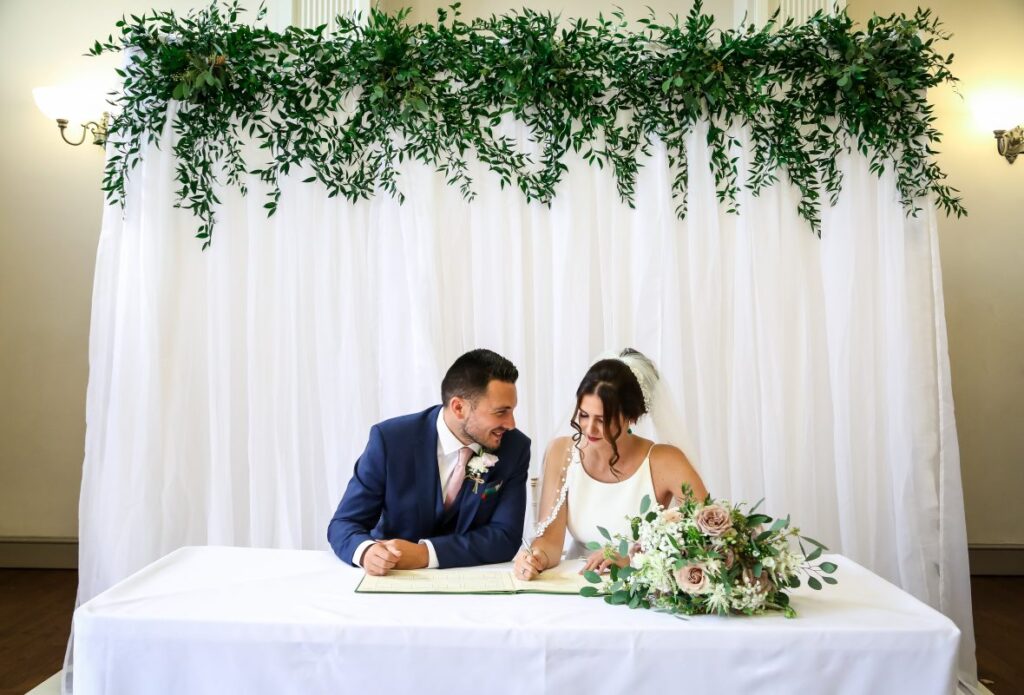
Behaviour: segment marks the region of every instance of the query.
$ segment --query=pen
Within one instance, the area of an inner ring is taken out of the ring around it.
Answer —
[[[534,554],[531,546],[529,545],[524,537],[521,542],[521,547],[525,550],[527,554],[532,556]]]

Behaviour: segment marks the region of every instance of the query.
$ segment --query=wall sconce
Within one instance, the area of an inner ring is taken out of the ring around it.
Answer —
[[[63,140],[70,145],[76,146],[83,143],[91,133],[93,144],[103,147],[106,142],[109,119],[108,107],[102,95],[108,90],[98,85],[86,85],[80,84],[33,88],[33,95],[39,110],[56,122]],[[65,132],[71,122],[80,124],[82,128],[81,137],[76,141],[69,140]],[[95,120],[97,114],[102,114],[99,120]]]
[[[1013,164],[1018,155],[1024,153],[1024,126],[1018,126],[1009,131],[1003,130],[994,130],[994,135],[997,141],[997,147],[999,155],[1005,157],[1010,164]]]

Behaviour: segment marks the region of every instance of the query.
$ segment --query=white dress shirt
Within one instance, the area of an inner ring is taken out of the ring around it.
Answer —
[[[443,495],[448,480],[454,472],[459,461],[459,452],[465,446],[448,427],[443,418],[444,408],[439,411],[436,426],[438,435],[437,446],[437,456],[441,494]],[[428,551],[428,563],[427,568],[437,568],[439,565],[434,547],[430,541],[425,539],[421,539],[417,542],[426,546]],[[377,541],[366,540],[357,547],[353,556],[353,564],[362,568],[361,560],[366,549]],[[474,442],[468,445],[476,455],[480,453],[481,448],[478,443]]]

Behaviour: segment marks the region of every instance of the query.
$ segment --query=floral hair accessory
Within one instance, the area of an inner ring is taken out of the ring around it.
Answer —
[[[642,394],[645,412],[650,412],[652,405],[654,388],[661,377],[651,360],[636,350],[626,348],[612,358],[624,363],[630,370],[637,382]]]

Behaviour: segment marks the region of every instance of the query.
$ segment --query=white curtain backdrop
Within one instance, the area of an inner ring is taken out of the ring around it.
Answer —
[[[611,175],[573,160],[553,205],[527,204],[517,190],[501,190],[495,176],[476,165],[477,200],[470,204],[422,164],[406,163],[399,185],[409,198],[402,206],[385,194],[358,204],[331,198],[300,171],[283,181],[280,209],[267,220],[260,183],[253,179],[247,199],[223,189],[213,244],[201,253],[192,216],[173,207],[175,188],[170,126],[159,151],[151,146],[129,184],[126,210],[106,209],[98,253],[92,316],[86,447],[81,501],[79,601],[87,600],[146,564],[185,544],[213,544],[289,548],[327,548],[325,529],[373,422],[437,403],[441,376],[454,358],[471,347],[490,347],[520,367],[518,426],[534,440],[534,475],[553,423],[570,410],[575,388],[593,356],[608,348],[637,347],[655,359],[685,415],[693,445],[689,452],[714,496],[753,502],[765,496],[768,513],[789,514],[802,530],[950,616],[963,631],[960,679],[976,683],[965,528],[934,212],[928,205],[917,220],[904,217],[891,172],[877,179],[859,154],[842,158],[845,187],[838,206],[826,209],[820,240],[796,214],[796,190],[783,182],[757,198],[744,194],[739,215],[729,215],[716,203],[703,127],[690,135],[689,216],[679,222],[670,195],[671,173],[661,144],[641,171],[634,210],[619,202]]]

